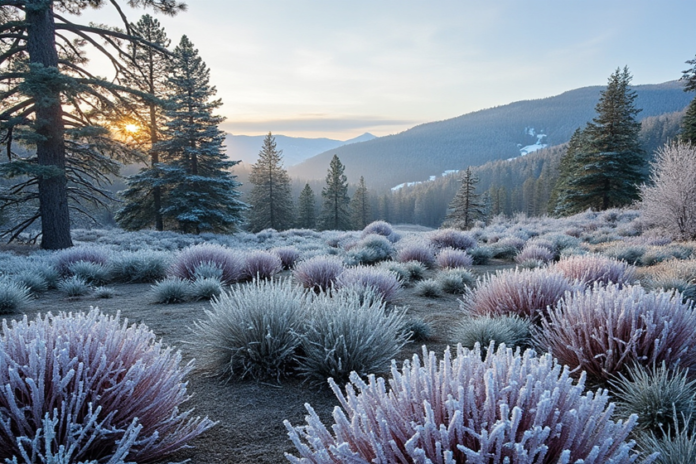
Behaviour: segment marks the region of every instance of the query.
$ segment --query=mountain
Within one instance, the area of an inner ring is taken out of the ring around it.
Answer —
[[[277,148],[283,151],[283,158],[285,167],[293,166],[317,154],[348,144],[368,141],[377,138],[368,132],[355,138],[344,141],[322,138],[313,139],[309,138],[298,138],[281,135],[275,135]],[[256,162],[265,136],[253,136],[228,134],[226,138],[227,154],[231,160],[240,160],[246,163],[252,164]]]
[[[466,114],[452,119],[423,124],[398,134],[360,143],[330,149],[288,169],[291,176],[303,179],[323,179],[331,158],[335,153],[346,167],[346,174],[350,182],[356,182],[361,175],[371,189],[384,190],[405,182],[426,180],[445,171],[481,165],[490,161],[511,159],[547,146],[559,145],[568,141],[574,131],[595,117],[595,107],[604,86],[592,86],[568,91],[556,96],[535,100],[528,100]],[[690,102],[692,95],[684,92],[679,80],[661,84],[633,86],[637,93],[636,108],[642,108],[639,119],[682,110]]]

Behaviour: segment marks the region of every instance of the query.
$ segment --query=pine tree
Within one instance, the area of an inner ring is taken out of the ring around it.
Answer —
[[[456,227],[464,230],[471,228],[476,220],[484,219],[484,206],[479,199],[481,197],[476,192],[476,186],[478,179],[468,167],[462,178],[462,183],[454,198],[449,205],[447,215],[444,224],[451,227]]]
[[[297,227],[305,229],[316,229],[316,200],[315,195],[309,184],[306,184],[299,197],[298,206],[298,214]]]
[[[696,98],[694,98],[688,106],[681,125],[681,131],[679,140],[685,143],[690,143],[696,145]],[[696,91],[696,58],[685,62],[693,66],[689,69],[684,71],[681,80],[685,81],[684,92]]]
[[[359,184],[350,203],[351,221],[354,229],[360,230],[365,228],[371,221],[370,201],[368,195],[368,191],[364,181],[364,177],[361,175]]]
[[[344,173],[345,168],[340,161],[337,155],[334,155],[330,163],[326,179],[326,185],[322,190],[323,205],[320,220],[321,228],[325,230],[347,230],[351,228],[349,209],[349,198],[347,194],[348,189],[347,178]]]
[[[645,163],[644,154],[639,141],[640,124],[635,118],[640,110],[635,108],[634,103],[637,93],[629,88],[631,76],[626,67],[622,70],[618,69],[610,76],[607,88],[603,91],[596,107],[597,115],[578,136],[578,147],[562,161],[561,169],[567,169],[567,173],[560,179],[562,190],[558,194],[557,211],[563,214],[573,214],[589,208],[600,210],[628,205],[639,197],[639,185],[644,177],[643,167]]]
[[[240,195],[238,188],[240,184],[228,170],[238,163],[226,160],[223,143],[226,134],[217,128],[224,118],[213,115],[213,111],[221,106],[221,100],[211,100],[216,91],[209,83],[209,70],[187,37],[183,36],[180,43],[174,50],[168,85],[173,93],[167,102],[166,138],[153,148],[162,154],[161,172],[163,189],[166,193],[163,203],[162,215],[165,221],[174,221],[180,231],[191,233],[209,232],[234,232],[242,221],[242,214],[248,207],[239,200]]]
[[[164,229],[162,214],[162,191],[159,167],[159,154],[154,148],[160,140],[166,120],[163,113],[163,107],[152,99],[139,97],[136,101],[132,115],[134,124],[142,129],[131,134],[150,154],[149,166],[126,180],[128,188],[121,193],[125,204],[116,214],[116,220],[125,230],[137,230],[153,226],[160,232]],[[170,66],[170,55],[164,52],[171,42],[158,20],[149,15],[143,15],[137,24],[131,25],[133,31],[151,43],[158,45],[161,48],[145,47],[137,43],[131,44],[130,51],[132,59],[128,64],[131,71],[128,80],[130,86],[148,94],[159,98],[165,98],[167,93],[168,70]]]
[[[265,138],[257,161],[252,167],[249,180],[254,186],[250,194],[249,201],[251,208],[249,215],[249,228],[253,233],[268,228],[278,230],[285,230],[293,226],[293,207],[290,186],[290,180],[286,170],[282,167],[282,150],[277,150],[275,139],[269,131]]]
[[[105,115],[107,111],[117,116],[130,104],[130,95],[139,93],[123,84],[123,77],[131,73],[120,58],[129,56],[123,45],[136,41],[145,46],[155,46],[132,32],[128,23],[124,21],[125,31],[93,25],[85,26],[67,20],[55,11],[66,11],[79,14],[84,9],[112,3],[122,18],[122,12],[117,1],[91,0],[87,2],[75,0],[13,0],[1,2],[5,21],[0,29],[0,40],[2,47],[0,81],[0,122],[1,138],[10,159],[0,167],[1,173],[6,176],[28,176],[29,180],[17,185],[3,204],[3,208],[35,202],[38,206],[35,211],[16,221],[3,235],[15,238],[37,220],[41,221],[41,247],[48,249],[58,249],[72,246],[70,231],[70,209],[88,213],[82,205],[85,201],[99,204],[107,193],[99,184],[108,181],[109,175],[118,172],[118,165],[114,160],[130,154],[128,149],[111,137]],[[115,80],[100,79],[82,68],[86,60],[83,46],[90,44],[108,57],[116,72]],[[127,3],[132,7],[151,6],[164,13],[173,14],[184,6],[173,0],[132,0]],[[14,141],[35,148],[35,155],[22,156],[13,150]]]

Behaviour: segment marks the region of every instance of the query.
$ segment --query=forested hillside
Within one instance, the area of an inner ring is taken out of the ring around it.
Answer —
[[[303,179],[320,179],[324,177],[331,157],[336,153],[346,167],[346,174],[352,183],[364,175],[366,183],[374,189],[383,190],[405,182],[422,180],[450,169],[463,169],[467,166],[479,166],[491,161],[502,160],[519,156],[520,148],[535,142],[537,137],[530,134],[532,128],[535,134],[546,134],[543,142],[551,147],[567,142],[574,131],[592,119],[602,86],[594,86],[569,91],[557,96],[537,100],[523,101],[471,113],[452,119],[420,125],[401,133],[358,144],[339,147],[311,158],[289,170],[291,176]],[[683,110],[689,102],[692,95],[683,92],[681,82],[672,81],[663,84],[634,86],[638,95],[636,106],[642,109],[638,120]],[[659,126],[664,123],[655,119],[651,124]]]

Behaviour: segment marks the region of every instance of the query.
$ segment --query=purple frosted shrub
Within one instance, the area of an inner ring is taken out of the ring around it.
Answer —
[[[195,280],[197,267],[203,264],[210,266],[214,266],[221,270],[221,281],[227,284],[237,282],[242,277],[244,265],[243,257],[228,248],[219,245],[211,244],[200,244],[182,250],[176,258],[169,270],[169,275],[171,276],[189,280]]]
[[[336,280],[336,288],[349,287],[357,287],[372,288],[381,299],[386,303],[390,303],[398,294],[401,288],[401,284],[397,277],[394,273],[383,268],[379,268],[363,266],[357,266],[344,270]]]
[[[452,269],[472,266],[473,262],[473,258],[464,251],[452,248],[443,248],[438,254],[436,259],[439,267],[443,269]]]
[[[300,253],[297,248],[291,246],[283,247],[275,248],[271,250],[274,253],[280,258],[282,265],[284,269],[292,269],[298,259],[299,259]]]
[[[565,292],[572,290],[573,286],[569,280],[560,273],[550,272],[544,269],[524,270],[515,269],[514,271],[499,271],[494,275],[485,276],[473,290],[469,290],[464,296],[462,308],[471,315],[490,316],[516,315],[534,320],[538,320],[540,313],[544,312],[548,306],[553,306],[564,296]]]
[[[288,421],[284,422],[299,456],[285,455],[294,464],[353,462],[408,463],[414,462],[496,464],[570,463],[625,464],[637,462],[638,456],[633,450],[634,442],[626,441],[636,422],[635,414],[625,422],[612,420],[613,405],[606,390],[584,393],[584,376],[576,382],[568,371],[547,354],[537,357],[530,349],[522,354],[502,346],[497,351],[489,350],[484,360],[478,347],[471,351],[458,346],[454,359],[447,348],[441,361],[423,348],[423,361],[415,354],[411,362],[405,361],[400,371],[392,361],[391,377],[387,380],[370,375],[366,383],[354,373],[344,391],[330,378],[329,383],[340,404],[333,411],[334,424],[327,428],[309,404],[305,427],[293,427]]]
[[[683,301],[680,294],[671,292],[647,292],[639,286],[621,286],[610,284],[570,293],[544,316],[541,322],[541,329],[537,337],[540,345],[564,364],[575,370],[582,370],[597,381],[606,381],[636,364],[655,366],[665,362],[668,367],[675,366],[692,371],[696,365],[696,311]]]
[[[587,286],[591,286],[596,283],[605,284],[611,283],[622,284],[627,284],[633,282],[635,275],[635,268],[627,263],[596,254],[572,256],[559,260],[553,267],[554,270],[563,273],[569,280],[577,280]]]
[[[436,231],[430,236],[430,240],[433,245],[434,246],[439,249],[446,248],[453,248],[463,250],[467,250],[476,247],[477,244],[476,239],[469,234],[455,229],[448,228]]]
[[[341,259],[333,256],[315,256],[315,257],[299,262],[295,267],[293,271],[295,278],[303,287],[317,291],[329,289],[335,282],[339,275],[345,270]]]
[[[421,263],[427,267],[430,268],[434,267],[435,261],[435,254],[432,246],[426,243],[420,243],[410,243],[401,247],[396,254],[396,261],[403,263],[411,261],[416,261]]]
[[[186,446],[189,441],[214,425],[211,420],[191,417],[191,411],[180,412],[178,408],[189,398],[184,377],[190,372],[193,364],[181,365],[181,355],[157,342],[155,334],[143,325],[129,327],[126,320],[101,314],[97,308],[87,313],[37,316],[35,320],[12,321],[9,326],[4,320],[0,347],[0,460],[21,459],[23,455],[50,456],[62,447],[64,452],[74,454],[59,462],[130,462],[147,463],[156,461]]]
[[[93,247],[75,247],[61,251],[56,255],[54,266],[61,276],[66,276],[71,275],[71,267],[74,263],[81,262],[87,262],[105,266],[109,260],[109,256],[107,252],[99,248]]]
[[[263,279],[267,279],[282,271],[283,267],[281,259],[277,254],[269,252],[256,250],[249,253],[244,257],[243,277],[247,279],[253,279],[258,278]]]
[[[390,224],[384,221],[377,220],[371,223],[366,226],[363,230],[361,236],[364,237],[371,234],[381,235],[382,236],[387,237],[391,236],[394,232]]]
[[[543,263],[548,263],[554,259],[554,254],[548,248],[532,244],[527,244],[520,253],[516,255],[515,260],[518,263],[523,263],[531,261],[537,261]]]

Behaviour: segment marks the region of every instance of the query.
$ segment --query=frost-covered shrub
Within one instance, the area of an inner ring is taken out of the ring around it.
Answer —
[[[126,252],[122,253],[113,260],[111,264],[112,276],[117,281],[129,283],[153,283],[166,277],[169,268],[171,264],[171,259],[170,254],[163,251],[143,250],[132,252]]]
[[[638,264],[646,251],[646,247],[642,246],[620,245],[616,245],[605,249],[604,254],[615,259],[621,260],[633,265]]]
[[[297,281],[305,288],[316,290],[327,290],[333,285],[340,274],[345,270],[341,259],[331,256],[317,256],[315,257],[301,261],[295,266],[293,273]]]
[[[411,282],[411,277],[410,273],[406,267],[401,263],[393,261],[385,261],[380,264],[380,268],[384,269],[394,274],[403,286],[410,286]]]
[[[403,322],[402,330],[410,341],[418,343],[427,341],[431,339],[433,334],[433,327],[421,318],[409,318]]]
[[[553,306],[564,296],[565,292],[573,289],[571,282],[560,273],[550,272],[544,269],[526,270],[516,270],[499,271],[494,275],[488,275],[481,279],[475,289],[467,291],[461,307],[471,315],[480,316],[486,315],[491,316],[516,315],[537,320],[541,313],[545,311],[548,306]]]
[[[244,258],[243,272],[242,273],[243,278],[252,279],[254,278],[267,279],[282,271],[283,267],[282,262],[278,255],[273,253],[257,250],[246,254]]]
[[[171,277],[158,282],[151,286],[151,290],[150,292],[155,303],[166,304],[176,304],[188,301],[191,297],[191,281],[174,277]]]
[[[81,261],[104,265],[108,264],[109,258],[108,254],[104,249],[93,247],[74,247],[62,251],[57,254],[55,258],[54,266],[61,276],[66,276],[70,275],[70,266],[74,263]]]
[[[696,284],[692,284],[682,279],[676,278],[663,277],[661,278],[649,277],[641,281],[641,283],[647,290],[658,290],[660,289],[668,291],[675,291],[680,293],[684,302],[691,300],[696,303]]]
[[[442,290],[440,286],[439,282],[433,279],[427,279],[419,282],[415,285],[414,292],[416,295],[428,298],[437,298],[442,297]]]
[[[476,239],[471,236],[471,234],[454,229],[448,228],[446,229],[441,229],[432,233],[430,236],[430,240],[433,245],[434,246],[439,249],[446,248],[453,248],[463,250],[467,250],[476,247]]]
[[[638,428],[642,430],[649,430],[655,433],[662,433],[685,427],[686,418],[694,417],[696,413],[696,380],[689,380],[688,372],[677,369],[668,369],[664,364],[659,367],[653,366],[646,368],[638,365],[628,369],[627,376],[621,375],[618,380],[611,382],[612,388],[617,404],[617,416],[625,418],[635,413],[638,417]],[[674,411],[678,411],[676,418]]]
[[[22,310],[27,307],[31,299],[31,291],[25,286],[7,279],[2,279],[0,282],[0,314],[9,314],[21,311]]]
[[[635,268],[627,263],[596,254],[588,254],[590,255],[571,256],[560,260],[553,266],[553,270],[561,273],[571,280],[577,280],[584,285],[591,286],[596,283],[605,284],[611,283],[622,284],[629,284],[635,279]]]
[[[95,288],[93,293],[96,298],[107,299],[114,298],[117,294],[117,293],[113,288],[107,287],[102,287],[97,287]]]
[[[581,242],[578,238],[561,233],[548,233],[539,238],[552,242],[553,247],[552,251],[556,254],[558,254],[567,248],[574,248],[580,246]]]
[[[20,286],[25,287],[33,294],[43,293],[47,291],[49,287],[48,283],[44,276],[38,273],[28,270],[24,270],[12,276],[11,280]]]
[[[447,269],[451,269],[467,267],[471,266],[473,263],[473,258],[464,251],[451,248],[443,248],[437,255],[437,263],[440,268]]]
[[[211,300],[211,299],[219,296],[222,292],[222,284],[218,278],[198,278],[190,284],[190,297],[194,300]]]
[[[242,277],[244,264],[244,260],[239,254],[228,248],[219,245],[211,244],[200,244],[182,250],[176,258],[169,271],[169,275],[175,277],[182,279],[194,280],[197,267],[203,264],[217,266],[222,272],[222,281],[227,284],[235,283]]]
[[[391,236],[394,232],[390,224],[384,221],[379,220],[371,223],[366,226],[361,233],[362,237],[372,234],[380,235],[386,237]]]
[[[399,370],[393,361],[389,381],[370,375],[367,382],[353,374],[344,394],[334,380],[329,382],[341,405],[333,411],[334,425],[328,429],[308,404],[307,426],[294,428],[288,421],[284,422],[300,457],[286,455],[294,464],[350,462],[361,463],[377,462],[386,463],[416,462],[490,464],[574,463],[599,464],[626,464],[638,461],[631,442],[625,442],[635,423],[635,415],[625,422],[614,422],[610,417],[614,407],[605,391],[584,393],[584,376],[576,383],[568,372],[549,355],[535,356],[531,349],[520,355],[505,347],[489,351],[484,360],[479,349],[471,351],[458,346],[454,360],[447,349],[441,362],[424,348],[423,361],[416,355]]]
[[[275,248],[271,250],[274,253],[280,258],[282,265],[284,269],[291,269],[299,258],[300,254],[299,250],[293,246],[289,246],[287,247],[283,247]]]
[[[69,267],[69,274],[79,278],[91,285],[103,285],[107,283],[111,280],[111,273],[110,268],[105,265],[87,261],[79,261],[72,263]]]
[[[489,244],[493,254],[492,257],[497,259],[512,260],[523,248],[526,242],[521,238],[513,236],[509,236],[501,239],[494,243]]]
[[[395,249],[391,241],[380,235],[370,234],[359,241],[347,254],[347,261],[356,264],[362,264],[367,265],[390,259],[395,252]]]
[[[307,296],[303,290],[292,285],[290,280],[278,281],[255,281],[223,293],[212,302],[212,310],[206,312],[207,318],[195,323],[196,338],[193,342],[202,368],[212,374],[228,378],[273,378],[278,379],[287,374],[296,361],[296,350],[300,343],[299,335],[302,331],[306,314]]]
[[[217,279],[219,282],[222,278],[222,269],[213,263],[202,263],[196,267],[194,274],[194,280],[205,279]]]
[[[426,272],[426,268],[421,262],[417,261],[409,261],[403,264],[405,268],[409,273],[411,282],[422,280],[425,276]]]
[[[461,344],[465,348],[473,349],[477,342],[485,351],[493,342],[495,347],[504,344],[509,347],[528,348],[531,344],[531,324],[528,319],[522,318],[515,315],[490,317],[486,316],[464,318],[460,324],[455,328],[452,337],[452,342]]]
[[[471,257],[474,265],[483,265],[487,264],[494,254],[493,249],[489,246],[480,246],[468,249],[467,252]]]
[[[0,409],[2,416],[0,423],[0,461],[18,459],[22,462],[44,462],[39,456],[61,455],[52,463],[103,462],[115,463],[123,461],[145,463],[157,461],[179,449],[213,425],[211,420],[191,417],[191,411],[180,412],[178,408],[189,398],[184,378],[192,368],[191,364],[181,366],[181,355],[157,342],[155,334],[143,325],[128,327],[126,320],[105,315],[95,309],[87,313],[38,316],[35,320],[12,321],[9,326],[4,321],[0,345]]]
[[[554,259],[554,253],[548,249],[548,248],[532,244],[527,244],[520,253],[516,255],[515,260],[518,263],[524,263],[530,261],[538,261],[544,263],[548,263]]]
[[[627,368],[635,364],[647,365],[659,365],[664,361],[669,368],[676,366],[685,369],[694,369],[696,365],[696,311],[682,302],[681,295],[668,292],[647,292],[639,286],[620,286],[610,284],[570,293],[545,315],[541,322],[541,330],[537,336],[540,346],[554,355],[562,363],[574,369],[582,369],[590,376],[600,381],[608,380],[614,375],[625,372]]]
[[[355,293],[339,293],[332,297],[325,293],[314,297],[309,309],[306,329],[302,337],[302,356],[300,357],[298,369],[301,375],[312,382],[323,385],[328,376],[340,382],[346,381],[352,371],[361,376],[387,372],[391,361],[399,352],[406,342],[406,335],[402,330],[404,320],[402,311],[386,311],[384,303],[372,300],[365,300]]]
[[[639,448],[646,453],[660,453],[654,464],[677,464],[692,463],[696,462],[696,432],[692,431],[692,427],[685,427],[675,431],[674,433],[668,433],[664,436],[657,436],[653,433],[640,434],[638,438],[639,440]]]
[[[451,269],[449,270],[442,271],[437,275],[436,280],[440,287],[445,293],[454,294],[462,294],[466,292],[467,288],[473,286],[476,282],[475,277],[468,271],[461,269]]]
[[[383,268],[361,266],[348,268],[336,279],[336,288],[349,287],[353,287],[372,288],[381,299],[386,303],[390,303],[398,294],[401,288],[400,282],[395,274]]]
[[[83,296],[89,294],[92,290],[92,288],[88,282],[82,278],[77,276],[71,276],[64,279],[59,282],[57,287],[59,291],[63,293],[69,297],[76,297]]]
[[[433,248],[427,243],[416,242],[414,243],[410,243],[400,247],[396,255],[396,261],[403,263],[411,261],[415,261],[419,262],[428,268],[432,268],[435,263],[435,254]]]

